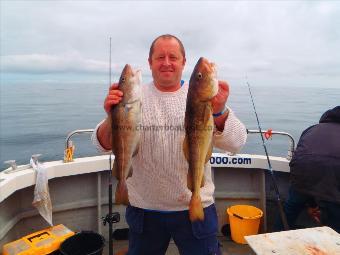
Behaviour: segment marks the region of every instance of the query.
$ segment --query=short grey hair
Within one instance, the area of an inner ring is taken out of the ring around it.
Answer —
[[[157,40],[162,39],[172,39],[172,38],[176,40],[179,44],[181,53],[182,53],[183,58],[185,58],[185,50],[183,44],[176,36],[169,34],[159,35],[156,39],[155,38],[151,45],[149,52],[149,59],[151,59],[154,49],[154,46],[157,41]]]

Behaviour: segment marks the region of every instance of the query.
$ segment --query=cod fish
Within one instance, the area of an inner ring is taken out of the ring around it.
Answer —
[[[139,145],[139,132],[137,127],[140,123],[141,113],[141,93],[140,89],[141,83],[141,70],[134,71],[128,63],[124,68],[120,77],[118,85],[118,89],[123,92],[123,97],[119,104],[112,106],[110,114],[112,137],[112,151],[115,156],[114,165],[113,163],[112,173],[118,181],[115,194],[115,203],[129,205],[127,184],[126,183],[126,179],[132,175],[132,157],[137,154]]]
[[[204,186],[204,167],[210,158],[212,153],[212,140],[214,124],[211,99],[218,93],[218,83],[216,76],[215,65],[206,59],[201,57],[198,61],[194,69],[190,79],[186,105],[185,122],[185,138],[183,144],[184,155],[188,162],[189,168],[188,173],[187,184],[188,188],[192,191],[192,195],[189,206],[189,216],[191,221],[204,220],[204,215],[200,192],[200,188]]]

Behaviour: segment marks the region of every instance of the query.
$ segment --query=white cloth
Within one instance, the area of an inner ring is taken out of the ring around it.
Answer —
[[[44,168],[42,164],[38,163],[40,162],[35,163],[33,159],[31,157],[30,163],[32,167],[36,172],[36,183],[34,191],[34,199],[32,203],[37,209],[42,217],[52,226],[53,226],[52,217],[52,205],[49,192],[48,183],[48,178],[46,168]]]
[[[188,164],[183,154],[182,146],[185,135],[184,122],[188,84],[184,84],[180,89],[174,92],[161,92],[152,83],[142,86],[141,135],[140,145],[138,154],[132,159],[133,175],[127,181],[129,196],[129,200],[132,206],[147,209],[167,211],[172,211],[187,210],[191,196],[191,192],[187,187],[187,182]],[[215,132],[213,138],[213,145],[221,150],[230,152],[237,153],[245,143],[247,135],[245,126],[238,120],[230,108],[229,113],[223,132]],[[205,185],[201,189],[201,197],[204,208],[214,203],[213,195],[215,186],[212,180],[210,163],[208,162],[205,167]],[[97,125],[92,137],[92,141],[100,151],[107,152],[100,144],[97,137],[97,130],[102,122]]]

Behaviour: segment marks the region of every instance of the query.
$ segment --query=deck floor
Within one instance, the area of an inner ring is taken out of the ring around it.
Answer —
[[[219,237],[220,242],[222,245],[222,249],[223,255],[253,255],[255,254],[248,245],[244,244],[238,244],[225,237]],[[114,254],[117,254],[118,251],[128,246],[128,241],[118,241],[114,240],[113,244],[114,248]],[[179,253],[177,248],[173,241],[171,241],[168,249],[166,253],[166,255],[179,255]],[[104,248],[103,255],[109,255],[108,247],[108,243]]]

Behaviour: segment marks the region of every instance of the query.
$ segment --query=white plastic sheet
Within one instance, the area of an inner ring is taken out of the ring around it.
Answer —
[[[52,226],[53,226],[52,219],[52,205],[49,192],[48,183],[48,179],[47,172],[43,165],[36,161],[36,163],[31,157],[30,163],[32,167],[32,168],[36,170],[36,183],[34,191],[34,199],[32,203],[38,210],[41,216]]]

